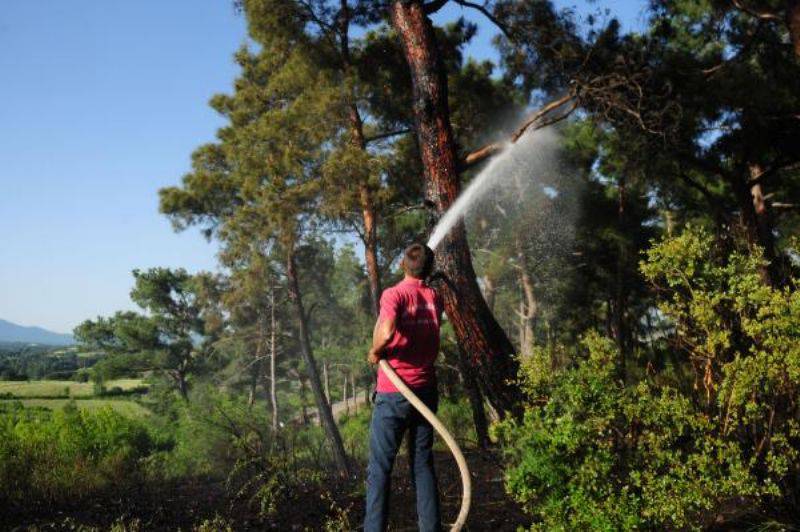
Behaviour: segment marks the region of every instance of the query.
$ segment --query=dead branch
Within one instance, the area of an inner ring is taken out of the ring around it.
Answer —
[[[765,11],[758,11],[742,4],[741,0],[732,0],[732,3],[735,8],[747,14],[760,20],[779,20],[782,18],[780,16],[774,13]]]
[[[368,143],[393,137],[413,132],[414,130],[411,128],[405,128],[399,130],[377,134],[366,138],[364,142]]]
[[[523,124],[511,135],[509,142],[514,143],[529,129],[536,124],[535,130],[562,120],[568,117],[577,107],[578,102],[574,91],[571,91],[562,97],[552,101],[539,109],[527,118]],[[462,171],[471,167],[496,154],[503,148],[504,142],[495,142],[483,146],[469,153],[461,159],[459,166]],[[561,115],[557,119],[544,122],[539,122],[551,112],[572,100],[573,104],[569,110]]]

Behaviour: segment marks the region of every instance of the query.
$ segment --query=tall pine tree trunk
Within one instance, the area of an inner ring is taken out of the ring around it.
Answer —
[[[365,248],[365,261],[370,291],[371,307],[375,316],[379,314],[380,282],[380,275],[378,265],[377,220],[372,193],[367,183],[361,181],[358,185],[359,200],[362,213],[363,229],[363,241]],[[348,116],[350,129],[351,143],[358,149],[365,151],[367,146],[363,129],[363,122],[355,101],[356,97],[349,80],[352,69],[352,63],[349,45],[349,29],[351,14],[346,0],[340,0],[339,25],[340,52],[342,59],[345,82],[348,92],[346,96],[348,103]]]
[[[533,355],[534,339],[534,322],[538,309],[534,287],[534,282],[528,270],[528,266],[527,255],[520,239],[516,237],[515,244],[517,255],[518,271],[520,284],[522,291],[523,299],[520,308],[520,318],[521,322],[520,333],[521,342],[520,347],[521,356],[526,357]]]
[[[277,346],[277,323],[275,315],[275,303],[274,284],[270,285],[270,322],[271,320],[270,329],[270,399],[272,410],[272,431],[278,431],[278,404],[276,386],[276,368]]]
[[[309,421],[307,406],[307,383],[306,385],[307,378],[301,374],[299,375],[300,389],[301,417],[302,423],[304,426],[308,425]]]
[[[363,241],[365,248],[365,261],[369,285],[371,306],[373,315],[377,317],[379,310],[379,302],[381,289],[380,274],[378,264],[377,219],[371,191],[367,183],[361,182],[358,186],[363,225]],[[351,141],[357,148],[366,151],[366,143],[363,131],[363,123],[356,105],[351,102],[349,115],[351,131]]]
[[[759,180],[762,170],[760,166],[754,164],[749,166],[748,174],[745,178],[732,183],[740,211],[740,218],[749,246],[757,246],[761,248],[768,265],[762,268],[760,274],[765,284],[775,287],[780,285],[779,265],[777,263],[773,232],[773,224],[768,203],[763,192],[763,188]]]
[[[308,318],[305,312],[298,280],[294,250],[290,245],[287,254],[287,278],[290,298],[294,307],[298,324],[301,354],[307,367],[309,381],[315,401],[320,422],[326,433],[331,446],[336,466],[342,476],[349,476],[349,468],[346,455],[341,436],[332,414],[330,406],[324,395],[322,384],[312,351],[308,326]]]
[[[248,399],[248,408],[252,408],[255,403],[256,397],[256,391],[259,379],[261,374],[263,350],[265,341],[264,334],[264,321],[263,317],[259,317],[257,326],[258,330],[256,336],[256,347],[253,359],[250,366],[250,379]]]
[[[488,273],[483,278],[483,294],[488,308],[492,313],[494,310],[494,305],[496,292],[496,288],[494,280]]]
[[[626,381],[628,352],[628,333],[626,320],[627,306],[627,295],[625,274],[624,270],[626,261],[626,250],[624,241],[621,237],[618,245],[615,277],[614,312],[614,333],[619,353],[619,364],[618,369],[619,377],[623,383]],[[626,234],[625,223],[627,192],[625,179],[621,178],[618,184],[618,208],[617,227],[620,235]]]
[[[424,171],[426,203],[433,206],[440,217],[458,197],[460,183],[457,167],[456,149],[449,116],[446,76],[431,23],[420,0],[395,0],[391,8],[391,21],[401,40],[412,78],[413,90],[413,108],[418,140]],[[512,412],[519,413],[521,395],[518,387],[513,383],[519,366],[513,358],[514,347],[488,308],[480,290],[473,267],[463,223],[458,223],[436,250],[436,266],[446,279],[440,291],[445,304],[445,309],[456,333],[459,342],[468,354],[470,363],[474,366],[486,398],[501,413]]]
[[[379,313],[379,304],[381,292],[381,286],[378,262],[377,223],[375,212],[371,197],[371,193],[367,185],[362,183],[360,186],[360,195],[362,207],[364,230],[365,260],[370,292],[370,298],[373,315],[377,317]]]
[[[349,405],[347,391],[347,373],[343,372],[342,391],[342,401],[344,402],[344,406],[346,414],[349,414]]]
[[[353,373],[351,373],[350,381],[351,383],[351,388],[352,398],[354,413],[358,414],[358,407],[357,386],[355,377]]]
[[[800,59],[800,0],[788,0],[786,10],[786,23],[789,30],[790,38],[795,55]]]
[[[326,398],[329,403],[331,402],[330,387],[329,375],[328,366],[328,362],[323,360],[323,374],[324,390]]]

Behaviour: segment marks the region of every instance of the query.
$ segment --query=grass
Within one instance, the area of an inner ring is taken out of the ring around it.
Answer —
[[[150,414],[149,410],[137,403],[129,400],[89,399],[84,399],[73,402],[78,408],[93,411],[108,407],[127,417],[136,418],[143,418]],[[53,410],[57,410],[61,409],[71,401],[68,399],[23,399],[19,401],[26,407],[41,407]]]
[[[11,394],[11,397],[2,400],[18,400],[26,407],[42,407],[52,410],[61,409],[73,399],[78,399],[74,402],[79,409],[96,410],[106,407],[110,407],[119,413],[127,417],[140,418],[149,415],[149,410],[134,401],[123,399],[111,399],[94,397],[94,384],[90,382],[83,383],[70,381],[41,380],[37,381],[0,381],[0,396]],[[142,379],[120,379],[104,382],[107,391],[117,387],[125,391],[133,390],[145,385]]]
[[[94,385],[90,382],[83,383],[79,382],[50,380],[41,380],[37,381],[0,381],[0,395],[10,394],[17,398],[52,398],[75,397],[90,397],[94,395]],[[145,384],[141,379],[119,379],[103,383],[108,391],[117,386],[125,391],[134,389]]]

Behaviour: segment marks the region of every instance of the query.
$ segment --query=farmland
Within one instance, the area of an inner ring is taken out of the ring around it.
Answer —
[[[78,382],[54,380],[35,380],[31,381],[0,381],[0,397],[9,395],[15,398],[53,398],[57,397],[84,398],[95,395],[95,385],[90,382]],[[142,379],[120,379],[104,382],[104,386],[108,391],[117,388],[124,392],[130,392],[144,387]]]
[[[59,410],[73,401],[79,409],[94,411],[108,407],[123,415],[131,417],[142,417],[150,414],[147,409],[133,399],[145,391],[147,387],[141,379],[117,379],[104,383],[102,389],[98,389],[93,382],[80,382],[51,380],[17,381],[0,381],[0,403],[18,401],[27,407],[41,407],[53,410]],[[126,396],[111,398],[106,395],[109,391],[114,395]]]
[[[96,399],[92,398],[74,401],[70,399],[46,398],[39,398],[35,399],[26,399],[18,400],[26,407],[42,407],[51,410],[57,410],[62,409],[72,401],[79,410],[97,411],[104,408],[109,407],[121,415],[132,418],[140,418],[145,417],[150,414],[149,410],[135,401],[124,399]]]

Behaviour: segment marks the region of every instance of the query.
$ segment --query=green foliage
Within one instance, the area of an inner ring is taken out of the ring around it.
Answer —
[[[466,397],[461,395],[457,397],[443,397],[440,401],[437,412],[437,416],[445,425],[454,437],[459,441],[461,445],[475,445],[477,441],[470,405]],[[435,443],[441,451],[446,451],[447,447],[441,440],[437,438]]]
[[[368,456],[369,444],[369,430],[371,418],[371,409],[363,405],[356,414],[342,416],[339,421],[340,429],[345,448],[351,457],[361,462],[365,462]]]
[[[74,331],[75,336],[82,345],[108,354],[93,372],[94,379],[102,385],[102,380],[111,377],[128,376],[130,372],[156,370],[169,375],[180,394],[185,398],[188,392],[188,376],[202,372],[208,367],[210,347],[222,324],[213,297],[216,287],[216,279],[206,274],[191,275],[182,269],[153,268],[146,271],[133,270],[135,284],[130,298],[148,314],[119,311],[110,317],[84,321]]]
[[[143,422],[127,418],[107,408],[92,412],[79,409],[73,405],[54,412],[23,408],[17,404],[6,404],[0,413],[0,496],[8,503],[59,502],[79,500],[111,488],[120,488],[143,478],[142,460],[156,449],[158,442]]]
[[[99,357],[97,353],[81,353],[77,347],[61,347],[55,348],[50,346],[21,344],[0,344],[0,380],[14,381],[35,380],[69,380],[77,378],[82,368],[92,367],[97,361]]]
[[[543,350],[522,365],[521,375],[530,399],[522,422],[504,421],[493,429],[503,444],[508,462],[507,489],[537,519],[534,530],[626,530],[642,528],[701,528],[716,520],[736,518],[736,512],[775,513],[794,493],[800,447],[796,401],[800,384],[798,338],[800,327],[800,300],[792,290],[770,288],[760,280],[761,256],[735,252],[723,260],[711,253],[711,237],[704,231],[690,227],[682,234],[653,245],[641,271],[661,292],[660,309],[675,325],[673,340],[688,355],[683,362],[696,371],[695,387],[665,385],[658,373],[627,387],[618,378],[619,353],[613,342],[592,332],[583,340],[586,358],[564,372],[549,372]]]

